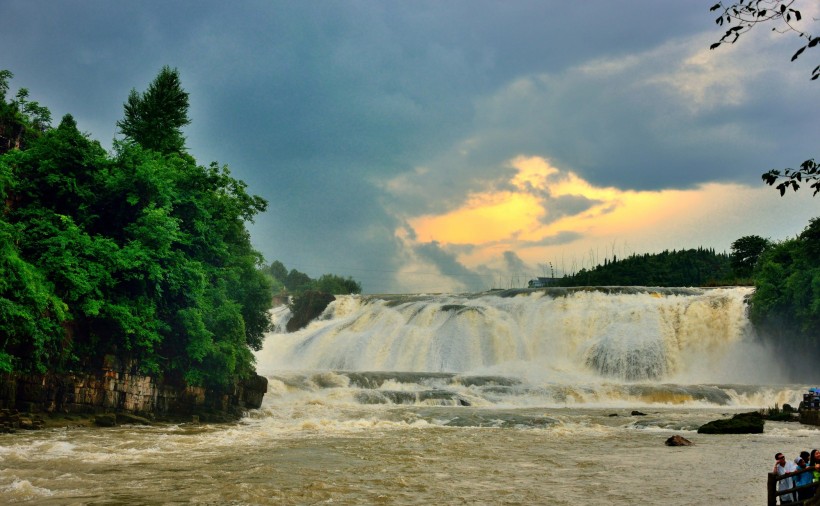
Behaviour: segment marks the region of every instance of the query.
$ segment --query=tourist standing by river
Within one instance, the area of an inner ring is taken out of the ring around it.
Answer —
[[[813,472],[807,471],[794,477],[795,486],[798,487],[810,484],[813,480]],[[795,463],[798,471],[801,470],[805,470],[809,468],[808,460],[810,459],[810,454],[806,451],[801,451],[800,456],[795,459]],[[797,491],[797,500],[805,500],[812,497],[814,494],[814,490],[807,489]]]
[[[778,452],[775,456],[775,461],[776,461],[773,472],[780,476],[798,470],[794,462],[788,461],[782,453]],[[778,491],[794,488],[794,479],[789,477],[778,481]],[[781,504],[793,502],[794,498],[792,493],[781,495]]]

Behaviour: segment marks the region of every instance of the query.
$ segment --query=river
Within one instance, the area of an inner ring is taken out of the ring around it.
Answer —
[[[763,435],[698,435],[696,429],[706,421],[784,403],[797,404],[808,385],[785,383],[769,351],[757,342],[745,317],[747,288],[705,290],[626,289],[591,291],[549,291],[473,295],[343,296],[306,329],[290,334],[271,332],[257,358],[259,372],[270,379],[262,408],[229,425],[122,426],[110,429],[57,429],[0,435],[0,496],[4,502],[27,504],[511,504],[765,504],[766,475],[778,450],[793,458],[800,450],[820,447],[820,431],[794,423],[767,422]],[[666,447],[664,440],[678,434],[696,443],[689,447]],[[282,307],[271,315],[281,329],[290,314]]]

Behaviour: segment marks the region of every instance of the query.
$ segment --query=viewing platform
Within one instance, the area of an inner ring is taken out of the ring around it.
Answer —
[[[803,399],[800,403],[798,409],[799,419],[800,423],[820,426],[820,388],[810,388],[808,393],[803,394]]]

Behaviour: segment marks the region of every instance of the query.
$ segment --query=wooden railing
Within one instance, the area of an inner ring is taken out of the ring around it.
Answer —
[[[798,486],[782,490],[777,490],[777,485],[779,481],[798,476],[804,473],[816,471],[813,467],[781,475],[771,472],[768,473],[767,493],[767,502],[768,506],[775,506],[777,503],[777,498],[787,494],[792,494],[794,501],[787,504],[796,506],[806,504],[809,499],[805,499],[797,500],[797,491],[813,491],[812,497],[818,493],[818,487],[820,487],[820,482],[813,482],[806,485]]]

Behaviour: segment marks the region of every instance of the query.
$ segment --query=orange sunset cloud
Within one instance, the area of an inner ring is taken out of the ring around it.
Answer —
[[[472,245],[472,250],[459,256],[459,260],[469,266],[491,263],[502,251],[511,250],[527,262],[543,262],[546,255],[558,248],[576,250],[583,256],[585,249],[610,243],[615,240],[625,241],[652,228],[664,229],[675,223],[676,229],[691,230],[698,218],[703,220],[715,196],[726,192],[726,185],[709,185],[693,190],[668,190],[656,192],[625,191],[610,187],[596,187],[572,172],[554,168],[546,159],[538,157],[518,157],[510,162],[516,172],[503,190],[478,192],[470,195],[463,205],[444,214],[419,216],[408,220],[419,242],[436,242],[445,247],[449,245]],[[569,232],[574,240],[560,245],[550,239]],[[565,209],[561,204],[568,200],[583,203],[580,207]]]

